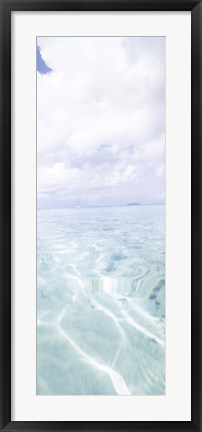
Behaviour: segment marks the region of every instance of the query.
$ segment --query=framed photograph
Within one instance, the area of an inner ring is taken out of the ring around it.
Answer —
[[[1,0],[1,186],[1,383],[1,430],[100,430],[201,430],[201,379],[200,352],[201,348],[200,243],[201,93],[201,1],[74,1],[15,1]]]

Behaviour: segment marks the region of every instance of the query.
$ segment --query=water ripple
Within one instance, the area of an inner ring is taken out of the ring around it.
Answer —
[[[37,270],[37,394],[140,395],[165,395],[165,261],[164,216],[165,210],[163,206],[140,206],[131,208],[85,209],[70,209],[38,211]]]

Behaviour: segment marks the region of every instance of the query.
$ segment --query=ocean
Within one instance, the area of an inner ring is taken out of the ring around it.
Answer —
[[[38,210],[37,219],[37,395],[165,395],[165,205],[138,205],[133,206]]]

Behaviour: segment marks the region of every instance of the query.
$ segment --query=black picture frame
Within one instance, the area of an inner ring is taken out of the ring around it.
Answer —
[[[202,182],[200,174],[200,167],[202,170],[202,149],[201,145],[202,129],[202,117],[201,113],[202,91],[202,1],[172,0],[167,1],[161,0],[62,0],[21,0],[0,0],[1,57],[0,80],[1,89],[0,105],[1,131],[0,150],[0,236],[1,240],[0,257],[0,314],[1,318],[0,323],[0,427],[2,431],[43,431],[48,430],[52,431],[73,430],[130,430],[153,431],[157,430],[168,431],[202,431],[202,375],[201,354],[202,346],[201,342],[202,326],[201,314],[202,308],[200,255],[202,230],[200,228],[202,220],[200,214],[201,198],[200,193]],[[191,312],[192,316],[191,325],[191,422],[185,422],[157,422],[96,422],[16,421],[11,421],[11,353],[11,260],[12,254],[11,241],[11,127],[11,11],[69,11],[67,10],[82,11],[88,10],[101,11],[132,11],[136,10],[147,11],[191,11],[191,86],[192,90],[191,99],[191,165],[192,173],[191,182],[192,204],[192,224],[191,228],[192,236],[191,246],[192,250],[192,273]]]

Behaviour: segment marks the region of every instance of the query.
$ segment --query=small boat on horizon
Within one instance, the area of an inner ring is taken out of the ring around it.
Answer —
[[[77,208],[80,208],[80,203],[78,199],[75,207]]]

